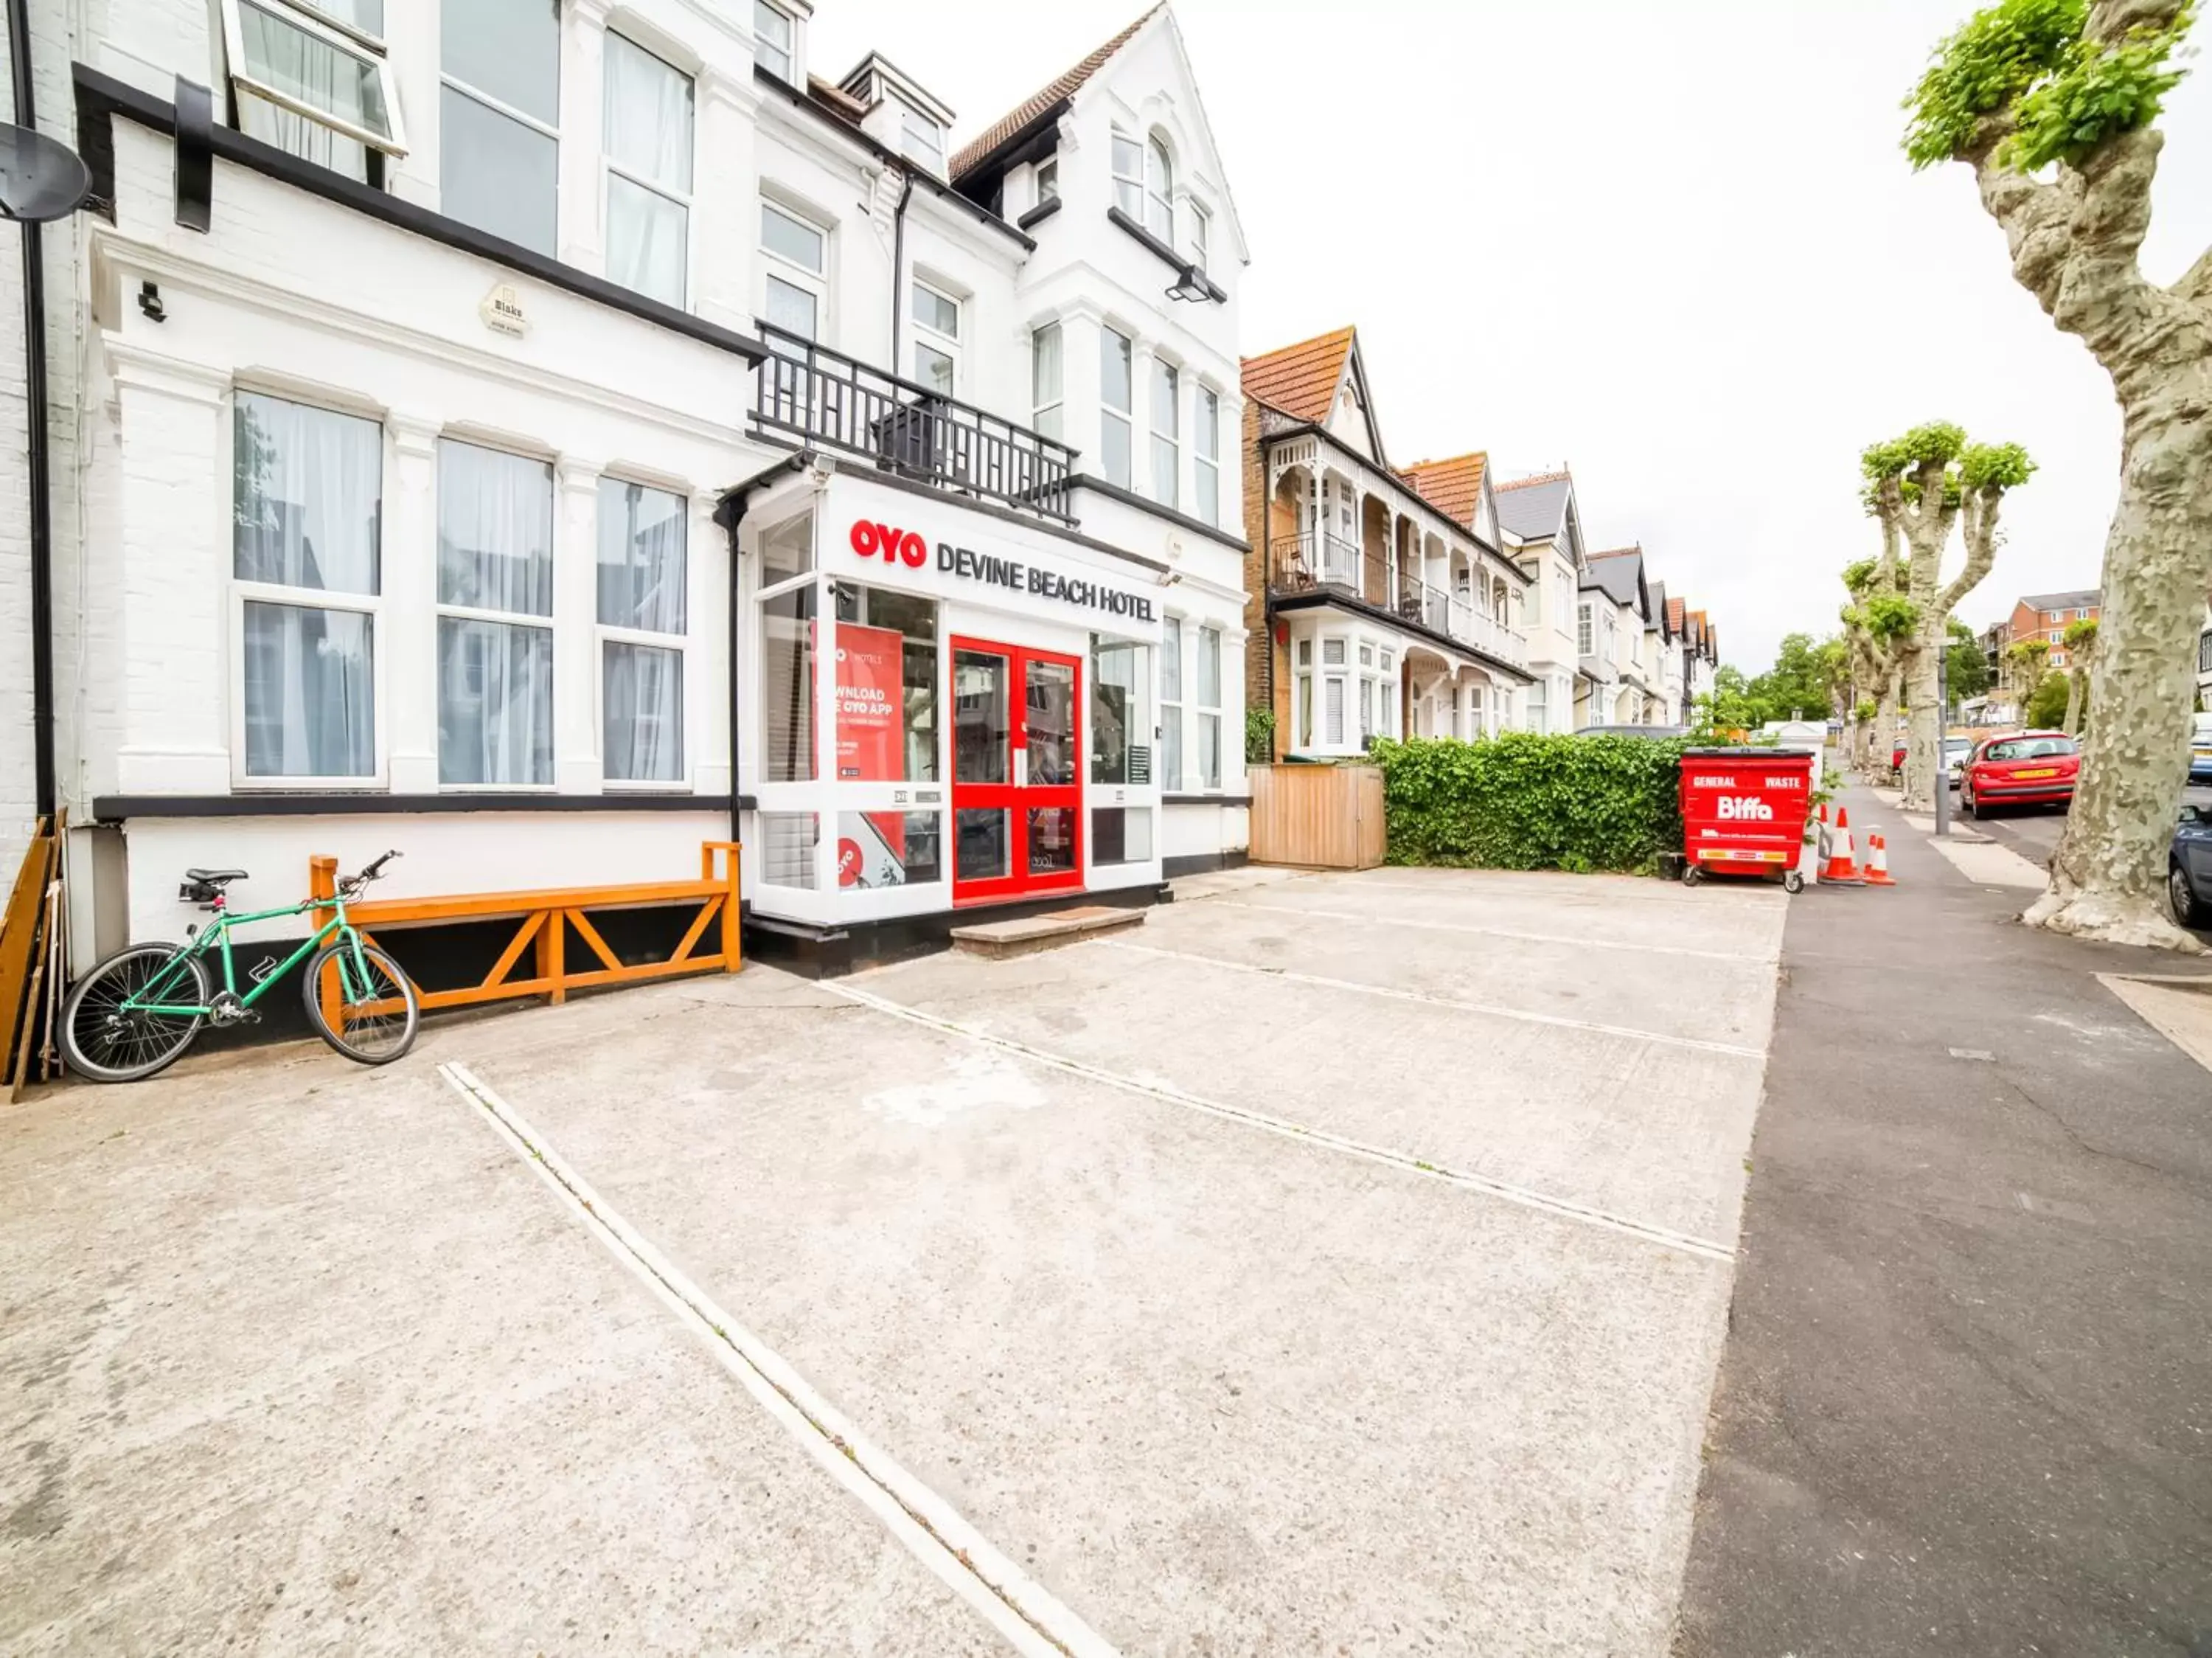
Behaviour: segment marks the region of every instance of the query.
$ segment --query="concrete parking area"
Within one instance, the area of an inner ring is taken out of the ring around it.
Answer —
[[[950,954],[819,985],[763,969],[433,1028],[402,1065],[369,1073],[305,1046],[199,1062],[139,1088],[58,1093],[2,1119],[0,1421],[0,1649],[11,1652],[410,1651],[1662,1654],[1673,1627],[1771,1015],[1785,902],[1777,892],[1587,877],[1395,869],[1219,884],[1122,936],[1000,963]]]

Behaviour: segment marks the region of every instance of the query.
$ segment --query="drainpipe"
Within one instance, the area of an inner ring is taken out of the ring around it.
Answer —
[[[894,212],[894,265],[892,283],[889,373],[896,376],[899,374],[901,360],[899,351],[904,282],[903,245],[904,221],[915,182],[911,170],[902,168],[903,185]]]
[[[52,536],[42,225],[27,221],[20,226],[23,268],[23,315],[29,516],[35,814],[51,819],[57,810],[53,694]],[[27,0],[7,0],[15,125],[36,131]]]

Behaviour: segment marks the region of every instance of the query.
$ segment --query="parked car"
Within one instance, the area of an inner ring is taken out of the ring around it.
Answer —
[[[2080,752],[2075,740],[2055,730],[2030,730],[2008,733],[1984,740],[1966,764],[1961,790],[1961,810],[1967,815],[1985,815],[1994,808],[2017,805],[2069,805],[2079,772]]]
[[[1597,735],[1627,736],[1650,739],[1679,739],[1691,735],[1692,728],[1680,725],[1661,725],[1615,724],[1593,726],[1581,728],[1575,735],[1583,736]]]
[[[2185,927],[2212,927],[2212,808],[2185,804],[2171,844],[2168,881],[2170,904],[2176,921]]]
[[[2189,782],[2192,785],[2212,785],[2212,712],[2200,712],[2194,716]]]
[[[1977,745],[1977,739],[1968,738],[1946,738],[1942,746],[1950,789],[1956,791],[1960,788],[1966,766]]]

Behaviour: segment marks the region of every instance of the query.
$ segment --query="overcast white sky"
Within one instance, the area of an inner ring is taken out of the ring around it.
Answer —
[[[1965,168],[1914,175],[1899,148],[1903,98],[1936,41],[1973,9],[1968,0],[1584,0],[1580,3],[1174,0],[1250,247],[1242,323],[1247,355],[1349,323],[1358,326],[1393,462],[1486,448],[1503,478],[1571,462],[1594,545],[1643,544],[1656,577],[1714,614],[1729,661],[1757,672],[1785,631],[1832,631],[1841,566],[1878,546],[1856,502],[1858,449],[1925,418],[1954,418],[1977,437],[2025,442],[2043,469],[2008,507],[2008,544],[1961,614],[1979,626],[2024,593],[2096,585],[2118,461],[2118,420],[2102,374],[2010,278],[2001,233],[1982,215]],[[817,0],[812,68],[833,78],[875,46],[955,108],[963,141],[1139,15],[1146,0],[957,0],[928,8],[882,0]],[[2171,282],[2212,241],[2212,64],[2203,63],[2171,102],[2148,273]]]

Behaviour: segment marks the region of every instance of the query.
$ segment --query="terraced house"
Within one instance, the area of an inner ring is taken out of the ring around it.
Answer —
[[[1398,470],[1389,461],[1355,330],[1346,328],[1244,360],[1243,450],[1248,537],[1245,694],[1253,707],[1272,710],[1275,753],[1306,759],[1356,756],[1376,736],[1479,736],[1522,722],[1521,693],[1531,683],[1522,631],[1529,576],[1503,552],[1486,458],[1479,454]]]
[[[353,865],[395,845],[394,895],[594,885],[696,871],[704,841],[742,841],[750,916],[802,946],[979,904],[1133,888],[1243,856],[1243,554],[1237,318],[1244,241],[1174,15],[1160,6],[961,145],[954,112],[905,69],[873,54],[833,79],[815,72],[809,0],[708,6],[689,0],[33,0],[40,104],[92,165],[95,203],[49,238],[46,301],[52,360],[55,587],[84,600],[59,609],[36,719],[58,739],[52,791],[69,811],[71,930],[78,956],[182,929],[177,875],[188,864],[246,867],[243,908],[301,897],[313,852]]]

